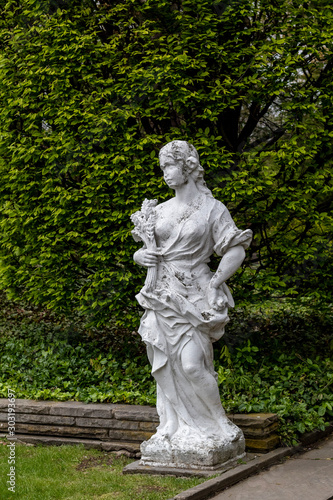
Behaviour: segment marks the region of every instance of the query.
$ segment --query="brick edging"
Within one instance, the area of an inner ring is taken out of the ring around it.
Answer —
[[[60,438],[69,443],[81,439],[83,444],[88,445],[87,441],[96,440],[100,442],[100,447],[111,451],[113,446],[118,450],[119,442],[123,442],[123,448],[138,458],[140,442],[150,438],[155,433],[159,420],[155,407],[108,403],[87,403],[72,401],[49,401],[17,399],[15,406],[15,434],[23,438],[38,441],[38,435],[41,442],[52,441],[57,444]],[[232,414],[227,416],[244,431],[247,451],[262,453],[268,452],[279,446],[279,438],[276,432],[278,425],[278,418],[276,414],[266,413],[256,413],[252,414]],[[0,397],[0,432],[5,431],[8,419],[8,400]],[[95,446],[96,443],[89,442],[89,446]]]

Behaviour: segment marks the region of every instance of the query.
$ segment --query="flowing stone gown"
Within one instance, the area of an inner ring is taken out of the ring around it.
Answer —
[[[156,206],[157,219],[155,229],[155,237],[162,254],[158,261],[156,286],[153,292],[147,292],[144,287],[136,298],[145,311],[141,321],[139,332],[146,345],[153,375],[157,383],[157,408],[160,418],[160,425],[155,435],[141,446],[143,464],[156,463],[183,466],[190,463],[194,466],[210,466],[244,455],[244,438],[241,431],[225,417],[222,422],[220,413],[216,414],[188,378],[182,367],[181,358],[182,349],[192,339],[203,354],[205,367],[214,377],[212,342],[219,339],[224,334],[224,327],[229,320],[227,307],[220,311],[211,310],[206,300],[207,288],[213,274],[208,265],[212,253],[223,256],[230,247],[241,245],[246,249],[251,242],[252,230],[238,230],[226,207],[210,195],[201,194],[178,219],[171,220],[166,211],[167,202]],[[178,430],[170,439],[161,432],[171,411],[176,415]],[[223,283],[223,289],[228,298],[228,306],[232,307],[234,303],[228,287]],[[237,429],[237,445],[235,445],[235,429]]]

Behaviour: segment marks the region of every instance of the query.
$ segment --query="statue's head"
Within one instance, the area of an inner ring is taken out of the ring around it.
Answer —
[[[182,171],[186,180],[191,175],[196,182],[200,177],[202,180],[204,171],[200,164],[199,157],[198,153],[194,146],[186,141],[176,140],[170,142],[161,148],[159,156],[160,165],[163,171],[163,166],[167,158],[171,158],[181,165]]]

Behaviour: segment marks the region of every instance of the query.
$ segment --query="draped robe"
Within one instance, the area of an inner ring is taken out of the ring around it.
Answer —
[[[188,379],[182,367],[181,354],[185,346],[191,339],[202,352],[205,367],[214,377],[212,342],[223,336],[225,324],[229,321],[227,308],[233,306],[233,299],[227,286],[223,283],[222,288],[228,298],[228,304],[220,311],[212,310],[206,300],[207,288],[213,274],[208,265],[211,256],[214,252],[221,257],[233,246],[242,245],[245,249],[249,246],[252,236],[252,230],[241,231],[237,228],[225,206],[211,196],[202,194],[181,216],[170,223],[163,204],[156,206],[157,216],[155,235],[157,244],[161,249],[157,270],[156,286],[153,292],[147,292],[144,287],[136,297],[145,312],[142,317],[139,332],[143,340],[147,345],[148,356],[152,366],[152,373],[157,383],[157,408],[161,423],[165,422],[167,405],[174,410],[178,420],[178,427],[181,432],[195,432],[213,435],[219,432],[218,416],[211,409],[209,403]]]

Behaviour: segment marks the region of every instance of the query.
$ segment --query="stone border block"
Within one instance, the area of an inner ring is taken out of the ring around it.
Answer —
[[[21,423],[17,423],[15,427],[16,427],[16,435],[21,433],[28,434],[35,434],[47,436],[51,436],[66,437],[70,436],[88,438],[94,439],[97,438],[102,440],[109,438],[108,431],[107,429],[99,428],[92,428],[92,429],[85,427],[85,428],[74,426],[65,426],[47,425],[43,425],[28,423],[29,424]]]
[[[119,407],[114,410],[114,418],[120,420],[132,420],[144,422],[155,422],[159,423],[159,418],[156,409],[151,407],[134,407],[129,409],[127,405],[127,408],[119,408]]]
[[[227,416],[238,426],[245,430],[248,427],[255,429],[261,429],[266,427],[278,421],[278,417],[276,414],[268,413],[254,413],[250,414],[231,414]]]
[[[62,416],[57,416],[41,414],[35,414],[15,413],[15,419],[16,423],[31,423],[40,424],[61,425],[65,425],[69,426],[74,425],[75,421],[74,417]],[[0,421],[7,421],[8,416],[7,413],[0,413]]]

